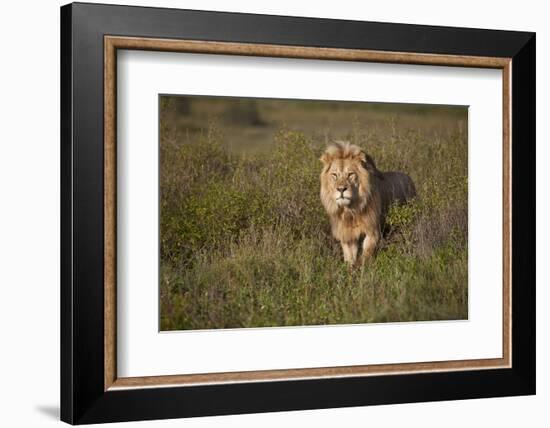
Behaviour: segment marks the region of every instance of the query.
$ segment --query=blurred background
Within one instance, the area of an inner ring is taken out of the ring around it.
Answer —
[[[300,132],[314,140],[326,142],[336,139],[351,139],[354,133],[367,131],[382,137],[392,137],[398,125],[400,129],[408,128],[420,131],[427,137],[445,133],[458,124],[466,133],[467,117],[467,107],[411,104],[368,103],[358,102],[272,99],[226,97],[164,95],[160,97],[161,125],[173,127],[192,139],[198,134],[203,133],[214,124],[223,129],[226,147],[232,151],[263,150],[272,150],[275,134],[282,129]]]

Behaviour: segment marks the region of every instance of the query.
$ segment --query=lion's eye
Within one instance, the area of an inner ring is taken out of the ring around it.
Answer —
[[[334,181],[335,180],[337,179],[337,174],[335,173],[331,173],[331,175]]]
[[[350,178],[355,178],[356,174],[357,173],[351,172],[348,174],[349,179]]]

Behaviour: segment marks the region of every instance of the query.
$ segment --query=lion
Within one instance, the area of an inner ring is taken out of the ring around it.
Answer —
[[[381,239],[385,216],[391,204],[395,202],[402,203],[416,196],[416,190],[412,179],[407,174],[400,172],[382,172],[378,170],[373,159],[359,147],[348,142],[335,142],[327,147],[320,159],[324,166],[320,176],[320,193],[321,201],[329,217],[333,236],[341,244],[344,260],[350,265],[360,264],[373,257]]]

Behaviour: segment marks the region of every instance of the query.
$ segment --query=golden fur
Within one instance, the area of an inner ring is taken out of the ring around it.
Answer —
[[[373,255],[381,238],[385,214],[393,201],[403,202],[415,196],[416,192],[412,179],[406,174],[399,172],[382,172],[378,170],[372,158],[357,146],[346,142],[337,142],[328,146],[321,158],[323,169],[320,176],[321,188],[320,194],[322,203],[330,219],[332,234],[341,244],[345,261],[351,264],[364,261]]]

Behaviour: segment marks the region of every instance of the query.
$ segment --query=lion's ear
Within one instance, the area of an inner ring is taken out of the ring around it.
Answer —
[[[371,174],[381,179],[383,178],[383,177],[382,173],[378,170],[374,161],[372,157],[365,152],[363,150],[360,155],[361,162],[364,168]]]
[[[332,161],[332,156],[326,152],[324,153],[323,153],[319,160],[324,164],[322,165],[329,166]]]

